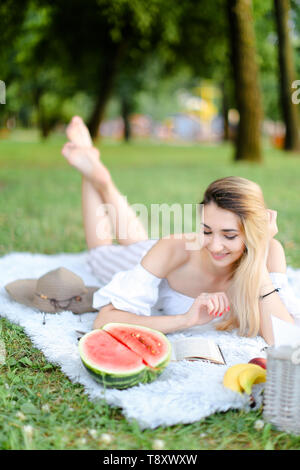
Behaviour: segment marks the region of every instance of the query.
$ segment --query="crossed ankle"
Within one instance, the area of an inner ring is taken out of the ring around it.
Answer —
[[[102,193],[109,193],[111,188],[113,185],[111,177],[108,171],[106,169],[107,173],[103,174],[103,171],[97,175],[98,174],[93,174],[90,179],[91,182],[95,188],[96,189]]]

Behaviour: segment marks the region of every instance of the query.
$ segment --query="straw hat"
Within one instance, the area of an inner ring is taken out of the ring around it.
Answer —
[[[77,313],[93,312],[97,310],[92,307],[93,301],[93,294],[100,287],[86,287],[81,278],[66,268],[61,267],[43,275],[37,279],[29,279],[17,280],[6,285],[5,288],[11,297],[18,302],[37,309],[43,312],[54,313],[67,310]]]

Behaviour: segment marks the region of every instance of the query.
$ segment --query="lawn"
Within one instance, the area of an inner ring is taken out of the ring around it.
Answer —
[[[81,385],[71,383],[56,366],[48,363],[42,353],[34,348],[22,329],[1,318],[0,323],[1,338],[6,343],[7,359],[0,371],[0,449],[152,449],[162,445],[167,449],[300,449],[300,438],[277,431],[268,424],[257,430],[257,421],[262,418],[261,411],[219,413],[197,423],[141,431],[135,422],[128,423],[117,408],[108,407],[104,402],[90,403]],[[254,180],[262,186],[268,206],[278,211],[278,238],[285,248],[288,265],[300,268],[300,197],[299,190],[300,158],[266,147],[264,165],[236,164],[232,163],[232,148],[228,145],[161,145],[141,142],[129,144],[104,142],[99,145],[104,163],[110,168],[114,181],[131,203],[181,203],[199,202],[205,188],[212,180],[229,175],[238,175]],[[56,134],[43,144],[30,132],[15,131],[7,140],[0,141],[0,256],[15,251],[38,252],[42,253],[79,252],[86,250],[81,217],[81,179],[79,174],[66,163],[60,152],[64,138]]]

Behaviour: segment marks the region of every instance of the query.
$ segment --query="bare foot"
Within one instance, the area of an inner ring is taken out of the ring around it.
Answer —
[[[66,130],[66,134],[70,142],[75,144],[80,147],[92,147],[93,145],[91,137],[88,129],[81,118],[78,116],[74,116],[71,121]]]
[[[69,163],[69,164],[77,169],[88,179],[95,185],[99,187],[106,185],[111,181],[110,173],[107,169],[102,163],[99,158],[99,151],[94,147],[82,147],[77,145],[72,142],[67,142],[64,146],[62,150],[62,154],[66,159]]]

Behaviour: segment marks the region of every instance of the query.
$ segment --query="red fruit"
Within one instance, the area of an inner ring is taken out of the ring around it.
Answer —
[[[258,365],[264,369],[267,369],[267,362],[265,358],[260,357],[256,357],[252,359],[248,362],[250,363]]]

